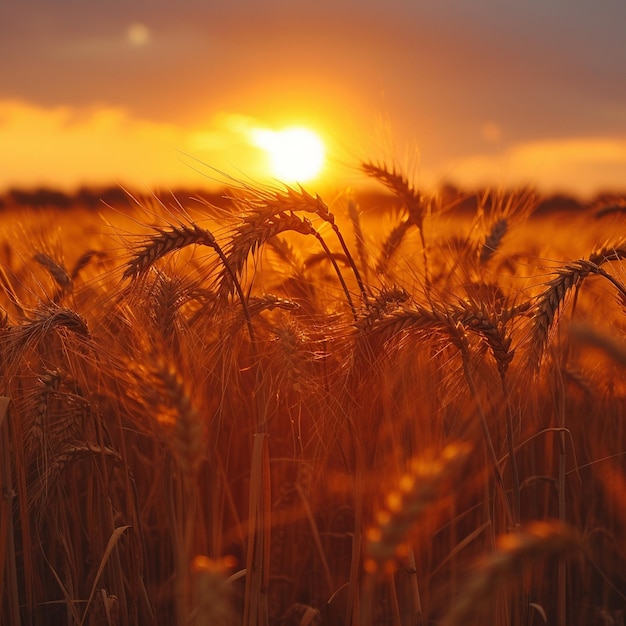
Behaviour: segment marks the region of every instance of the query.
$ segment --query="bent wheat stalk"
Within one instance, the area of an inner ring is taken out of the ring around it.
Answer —
[[[367,289],[349,249],[336,223],[335,216],[319,194],[313,195],[309,193],[301,186],[297,188],[285,185],[285,191],[276,190],[272,191],[265,191],[261,189],[251,190],[248,200],[252,205],[263,213],[269,211],[276,215],[286,211],[299,211],[313,213],[330,225],[336,236],[347,259],[359,287],[363,301],[367,304]]]
[[[591,255],[589,260],[581,259],[568,264],[556,271],[556,276],[546,283],[546,287],[538,298],[532,323],[532,337],[531,350],[532,362],[537,370],[540,366],[553,326],[570,292],[574,289],[578,289],[587,276],[591,274],[601,275],[612,283],[624,298],[626,298],[626,288],[612,276],[601,268],[600,265],[609,261],[621,260],[626,258],[626,246],[614,248],[605,248]]]
[[[424,267],[424,278],[427,289],[430,284],[430,276],[429,272],[425,238],[423,230],[423,224],[427,209],[427,205],[424,199],[403,174],[397,171],[394,167],[390,169],[385,166],[371,162],[365,162],[361,164],[361,168],[365,174],[378,180],[401,200],[409,218],[398,227],[397,233],[394,230],[394,247],[390,250],[393,253],[411,225],[415,225],[419,232],[421,242]]]
[[[265,206],[263,211],[252,212],[244,217],[244,222],[236,228],[236,233],[233,237],[227,254],[224,258],[225,270],[220,277],[220,283],[218,291],[223,294],[230,292],[235,281],[243,272],[249,255],[257,250],[268,241],[280,233],[291,231],[306,235],[312,235],[317,239],[333,267],[344,292],[354,317],[356,318],[356,310],[348,288],[337,262],[322,236],[313,226],[308,218],[301,218],[293,213],[287,214],[273,207]]]
[[[254,331],[246,300],[236,275],[221,247],[211,232],[196,225],[187,225],[182,223],[177,226],[172,226],[168,229],[160,228],[155,229],[157,234],[145,242],[140,250],[127,264],[122,278],[134,278],[146,272],[156,261],[170,253],[184,248],[194,244],[202,245],[212,248],[217,254],[224,267],[224,271],[230,277],[231,283],[236,291],[245,315],[249,334],[252,344],[254,344]]]

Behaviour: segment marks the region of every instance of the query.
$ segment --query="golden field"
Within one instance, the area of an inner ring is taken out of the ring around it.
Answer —
[[[623,625],[626,602],[626,342],[626,203],[616,196],[575,210],[551,210],[530,191],[423,195],[396,169],[366,162],[361,169],[389,194],[365,210],[358,195],[342,194],[329,203],[307,188],[234,185],[222,199],[143,197],[125,207],[4,207],[0,224],[0,434],[1,442],[0,572],[1,624],[142,625],[434,625]]]

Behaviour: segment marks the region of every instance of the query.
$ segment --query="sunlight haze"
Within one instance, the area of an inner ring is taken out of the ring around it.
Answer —
[[[262,4],[241,1],[218,7],[192,2],[174,7],[164,2],[101,6],[72,0],[54,5],[38,0],[28,10],[22,3],[0,7],[0,54],[9,59],[0,72],[0,188],[46,184],[66,187],[116,181],[145,186],[206,183],[188,160],[238,176],[262,180],[277,176],[264,155],[233,126],[233,120],[247,120],[246,126],[275,129],[297,126],[315,129],[327,138],[327,157],[337,186],[359,184],[355,171],[363,159],[415,164],[420,185],[443,183],[509,185],[531,183],[539,188],[588,194],[606,187],[621,188],[626,164],[626,48],[621,44],[626,4],[608,1],[601,8],[582,2],[524,3],[484,1],[470,5],[456,1],[421,5],[401,2],[295,5],[274,1]]]

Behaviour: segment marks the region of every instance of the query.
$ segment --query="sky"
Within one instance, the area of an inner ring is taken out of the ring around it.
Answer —
[[[328,156],[322,176],[310,185],[358,186],[363,180],[357,165],[364,160],[384,162],[404,170],[420,188],[443,184],[511,186],[529,184],[546,191],[582,194],[626,189],[626,2],[622,0],[440,0],[436,3],[417,0],[319,0],[315,2],[241,0],[226,2],[190,0],[1,0],[0,19],[0,187],[47,185],[66,189],[82,185],[120,184],[144,188],[185,185],[202,186],[230,177],[262,181],[271,176],[266,155],[251,139],[252,131],[298,125],[316,130],[326,143]]]

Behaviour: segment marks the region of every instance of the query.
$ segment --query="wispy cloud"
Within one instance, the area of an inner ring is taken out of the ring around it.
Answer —
[[[518,143],[513,145],[499,154],[479,155],[465,159],[449,167],[450,178],[462,184],[473,186],[477,184],[530,185],[547,192],[571,192],[587,196],[602,190],[613,189],[622,181],[621,190],[626,184],[626,136],[613,138],[591,137],[579,137]]]
[[[39,184],[68,187],[80,184],[107,184],[115,182],[154,186],[188,184],[203,185],[202,173],[212,177],[211,167],[232,173],[236,167],[250,176],[259,176],[258,150],[246,140],[244,130],[252,126],[253,120],[239,116],[220,114],[209,120],[204,128],[185,128],[172,124],[136,119],[122,108],[102,107],[79,108],[67,106],[44,108],[20,101],[0,101],[0,188],[16,185],[28,186]]]

